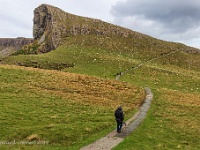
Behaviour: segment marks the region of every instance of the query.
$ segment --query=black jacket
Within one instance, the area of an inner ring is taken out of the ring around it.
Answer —
[[[115,113],[115,117],[116,121],[123,122],[124,118],[124,114],[121,107],[120,107],[116,109]]]

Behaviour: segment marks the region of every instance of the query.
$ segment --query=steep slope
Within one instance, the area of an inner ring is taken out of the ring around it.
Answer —
[[[127,118],[139,107],[143,100],[144,96],[144,91],[141,89],[130,84],[115,81],[111,81],[88,76],[84,75],[37,69],[4,65],[0,65],[0,107],[1,111],[0,116],[0,127],[1,135],[0,140],[1,142],[0,149],[36,149],[41,150],[46,149],[50,150],[55,149],[68,149],[67,147],[78,143],[82,143],[97,137],[113,129],[114,128],[113,119],[113,113],[115,109],[119,104],[123,106]],[[16,144],[2,144],[5,142],[13,142],[14,140]],[[37,142],[39,144],[33,144]]]
[[[111,72],[112,75],[133,67],[138,64],[146,62],[153,59],[155,64],[166,65],[172,65],[186,69],[199,70],[200,58],[200,51],[195,48],[189,47],[183,44],[163,41],[140,33],[104,22],[100,20],[77,16],[72,14],[67,13],[56,7],[43,4],[34,10],[34,24],[33,33],[35,41],[25,49],[20,50],[15,54],[19,56],[13,56],[3,61],[2,63],[21,65],[50,69],[65,70],[70,67],[70,71],[78,71],[76,66],[80,66],[79,70],[86,70],[93,64],[94,60],[101,60],[102,65],[100,70],[105,70],[106,67],[111,66],[108,68],[116,68]],[[37,56],[19,55],[17,54],[30,54],[45,53],[52,50],[56,50],[52,54],[38,55]],[[109,64],[109,59],[112,59],[113,64]],[[81,53],[84,54],[80,60]],[[90,60],[87,55],[90,55]],[[94,66],[91,66],[92,69]]]
[[[180,50],[187,47],[180,44],[170,43],[166,43],[162,41],[158,42],[156,39],[157,45],[151,45],[149,44],[155,41],[145,41],[141,42],[140,39],[133,40],[132,38],[110,37],[106,38],[102,36],[84,35],[76,35],[78,36],[68,37],[63,39],[62,46],[60,46],[55,50],[45,54],[40,55],[22,55],[12,56],[2,61],[1,63],[8,64],[22,65],[24,66],[40,68],[48,69],[52,69],[95,75],[109,76],[113,76],[120,72],[123,72],[128,69],[129,70],[134,67],[153,59],[150,63],[155,66],[165,67],[169,68],[173,66],[179,68],[192,70],[199,71],[200,58],[200,54],[189,54]]]
[[[35,10],[34,29],[34,35],[35,41],[25,49],[20,51],[15,55],[3,60],[1,63],[19,65],[21,66],[0,65],[0,79],[1,85],[0,92],[2,123],[0,124],[3,131],[1,140],[10,140],[14,139],[18,140],[49,140],[48,145],[17,145],[19,149],[67,149],[78,149],[82,146],[106,134],[108,130],[113,130],[115,125],[113,115],[114,108],[121,102],[125,105],[126,112],[131,109],[132,95],[134,100],[139,100],[143,95],[141,88],[146,87],[150,87],[155,95],[150,110],[147,115],[147,118],[133,135],[122,144],[120,149],[126,148],[151,149],[175,149],[179,148],[186,149],[199,149],[200,127],[199,117],[200,77],[200,56],[198,50],[179,43],[168,42],[160,40],[126,29],[106,23],[102,21],[88,18],[80,17],[66,13],[55,7],[48,5],[41,5]],[[107,79],[113,79],[121,72],[127,72],[120,79],[120,81],[113,81]],[[16,148],[15,145],[0,145],[2,149]],[[30,53],[46,53],[35,55],[25,55]],[[131,69],[140,65],[139,69],[131,70]],[[125,118],[128,119],[130,113],[128,113]],[[67,72],[72,72],[77,74],[65,73]],[[97,76],[102,78],[92,77],[90,76]],[[86,76],[77,73],[86,74]]]
[[[47,5],[43,4],[34,10],[34,20],[33,35],[35,40],[37,40],[39,45],[41,45],[39,49],[38,48],[38,52],[47,52],[52,50],[55,49],[62,44],[61,41],[66,37],[70,37],[78,35],[91,35],[107,37],[118,37],[131,38],[134,40],[138,40],[138,38],[141,42],[140,43],[144,41],[154,41],[154,43],[148,43],[151,44],[159,44],[159,40],[155,40],[151,37],[131,30],[114,25],[104,22],[100,20],[77,16],[69,13],[67,13],[56,7],[50,6],[52,5]],[[192,53],[200,53],[197,49],[193,48],[187,47],[182,46],[181,50]]]
[[[34,10],[34,26],[33,31],[34,39],[38,40],[39,45],[41,44],[42,46],[40,50],[38,51],[43,52],[47,52],[58,47],[61,43],[63,37],[67,37],[79,35],[90,35],[88,34],[94,35],[115,36],[129,37],[129,36],[137,38],[143,38],[147,37],[143,35],[124,28],[107,23],[100,20],[83,17],[78,16],[68,13],[67,13],[56,7],[51,6],[49,5],[45,5],[43,4]]]

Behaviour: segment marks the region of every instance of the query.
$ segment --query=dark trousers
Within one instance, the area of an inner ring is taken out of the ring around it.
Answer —
[[[117,121],[117,132],[121,132],[123,122],[121,121]]]

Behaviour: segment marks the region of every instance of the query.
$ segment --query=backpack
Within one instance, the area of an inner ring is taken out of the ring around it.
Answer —
[[[121,110],[119,109],[118,108],[115,112],[115,117],[116,119],[120,119],[121,117]]]

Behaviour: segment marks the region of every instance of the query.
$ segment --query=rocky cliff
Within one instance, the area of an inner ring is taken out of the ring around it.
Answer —
[[[95,35],[116,36],[121,36],[126,37],[130,36],[140,38],[146,38],[146,35],[141,34],[128,29],[107,23],[97,19],[93,19],[74,15],[69,13],[67,13],[60,9],[59,8],[44,4],[43,4],[34,10],[34,20],[33,35],[34,39],[38,41],[40,52],[47,52],[52,50],[58,47],[63,37],[66,37],[80,35],[86,35],[91,34]]]
[[[27,38],[20,37],[16,38],[0,38],[0,46],[3,47],[7,47],[11,46],[17,49],[20,48],[25,45],[29,44],[33,42],[33,39],[31,38]]]
[[[97,19],[93,19],[74,15],[69,13],[67,13],[60,9],[56,7],[54,7],[50,5],[42,4],[34,10],[34,15],[33,36],[37,43],[38,44],[37,53],[45,53],[55,49],[60,45],[63,38],[71,36],[82,35],[87,35],[89,34],[105,36],[114,36],[129,37],[134,38],[132,39],[138,38],[145,41],[145,40],[152,39],[152,37],[121,27],[107,23]],[[200,53],[200,51],[197,49],[189,47],[185,48],[187,46],[182,46],[184,47],[182,50],[188,53]]]
[[[34,41],[33,39],[29,38],[17,37],[19,38],[0,38],[0,58],[2,58],[8,56],[13,53],[22,48],[22,47],[31,43]]]

